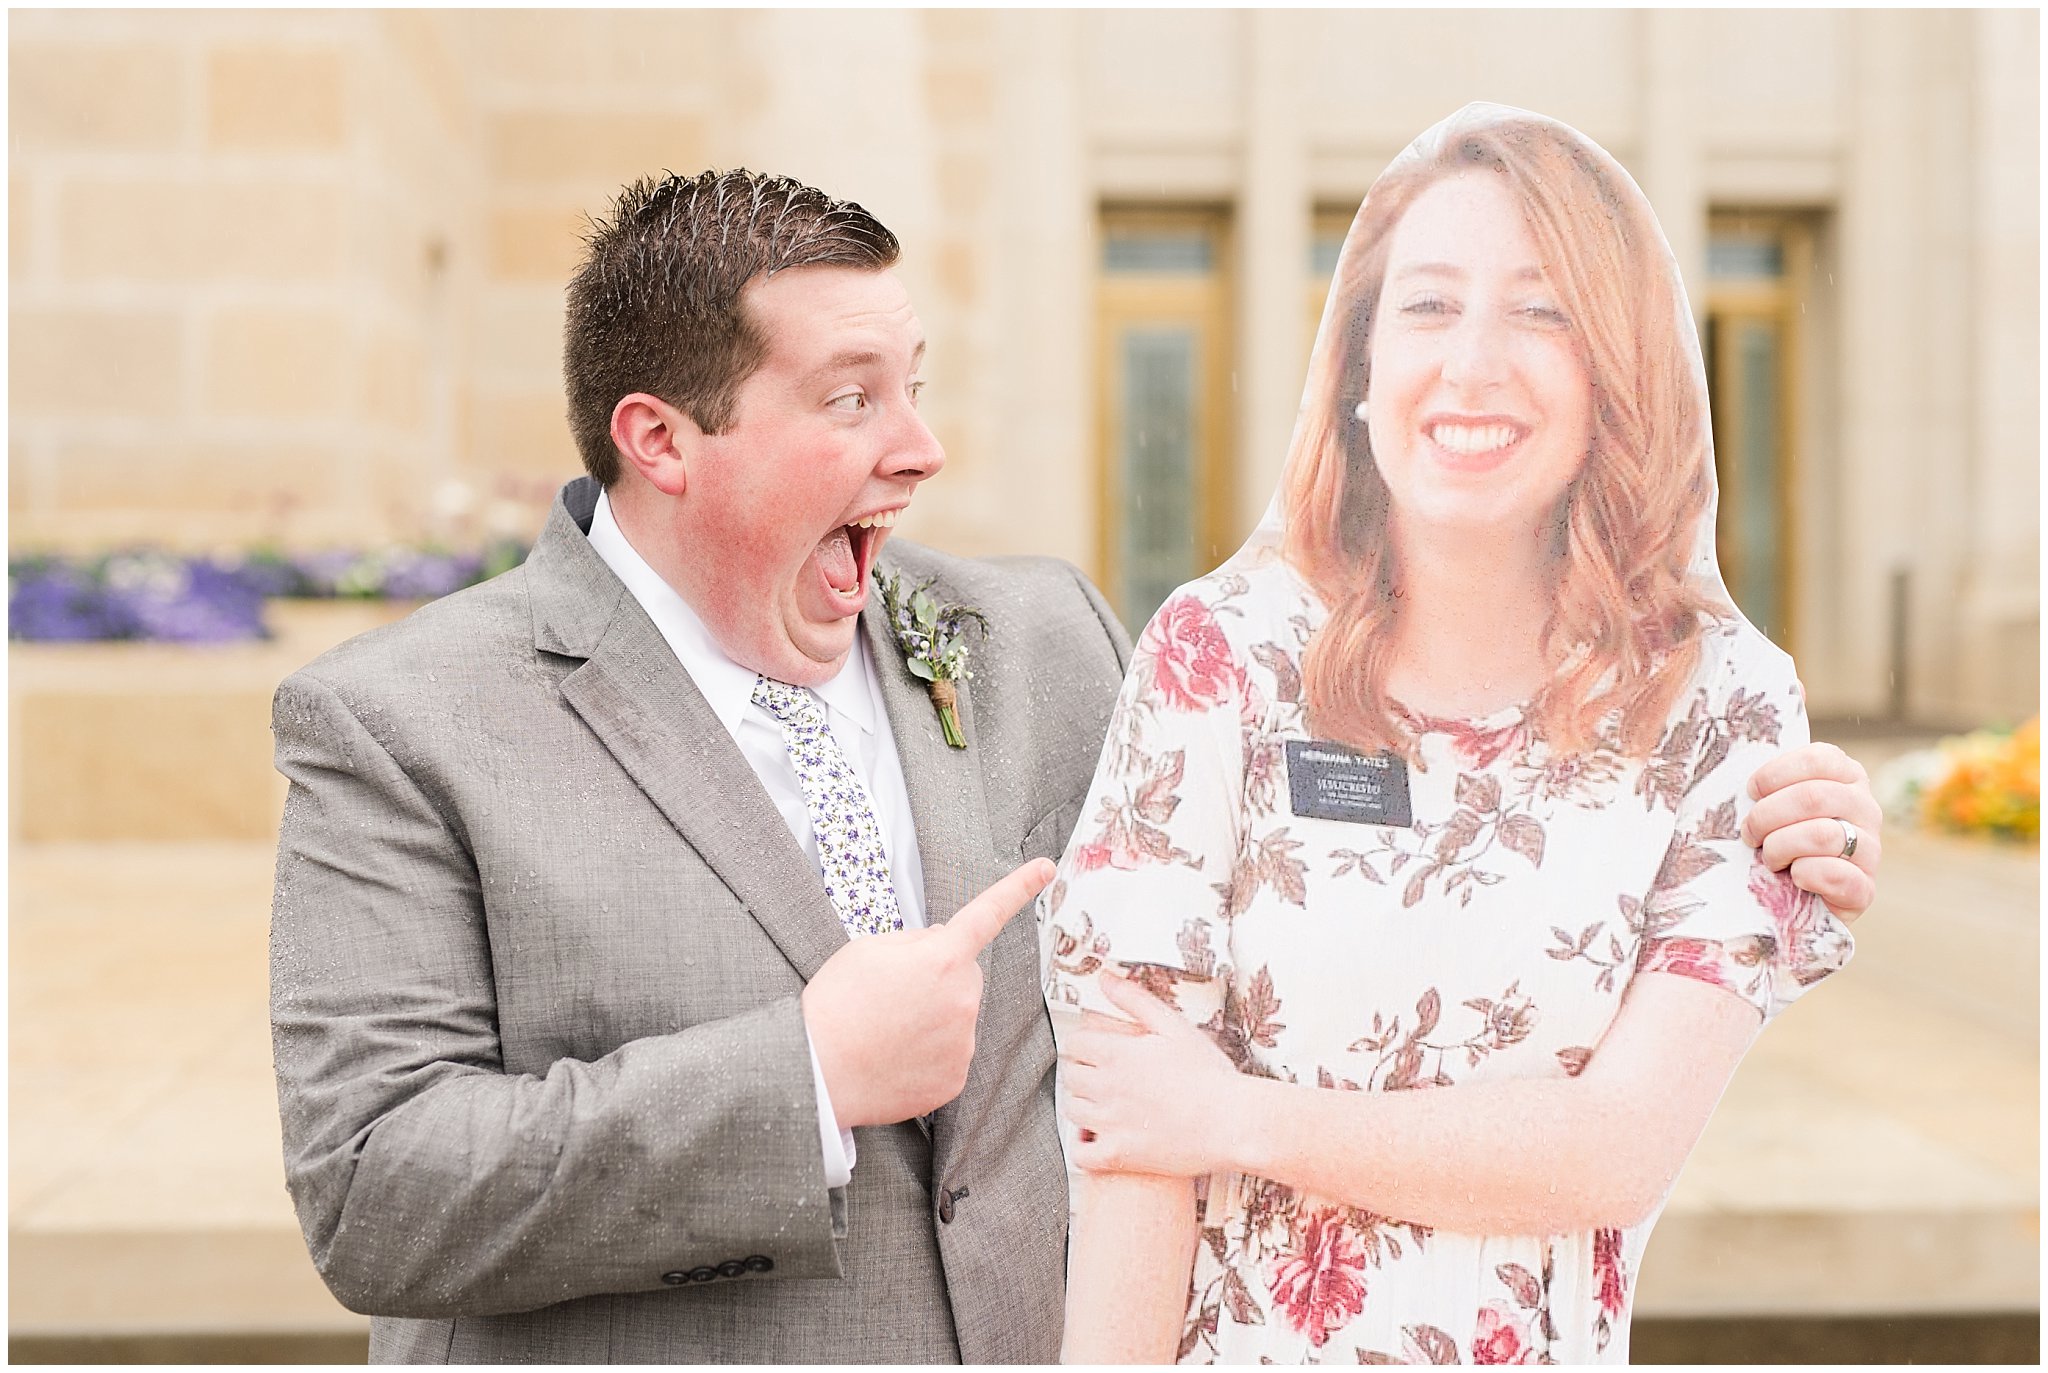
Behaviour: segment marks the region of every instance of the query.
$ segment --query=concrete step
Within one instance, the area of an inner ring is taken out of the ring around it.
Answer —
[[[285,1191],[267,1035],[266,934],[273,855],[268,843],[15,845],[11,870],[10,1333],[32,1339],[206,1337],[237,1331],[344,1336],[364,1325],[327,1296],[306,1258]],[[1762,1035],[1697,1148],[1648,1251],[1636,1307],[1643,1320],[1961,1314],[2036,1310],[2038,1286],[2038,1043],[2035,1031],[2039,866],[2035,853],[1903,832],[1889,835],[1881,905],[1860,922],[1858,959]]]
[[[353,1332],[367,1324],[332,1300],[309,1262],[283,1185],[282,1152],[268,1042],[267,929],[273,853],[269,843],[15,846],[10,867],[10,1032],[9,1305],[11,1334],[37,1336],[223,1331]]]

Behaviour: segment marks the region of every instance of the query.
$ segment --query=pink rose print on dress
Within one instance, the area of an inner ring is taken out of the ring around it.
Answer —
[[[1185,750],[1177,750],[1157,758],[1139,757],[1147,769],[1125,801],[1105,798],[1096,819],[1099,829],[1095,837],[1075,850],[1074,867],[1080,874],[1109,867],[1129,871],[1147,863],[1185,862],[1200,867],[1191,854],[1173,844],[1167,827],[1180,803],[1179,789],[1185,772]]]
[[[1788,976],[1800,987],[1811,985],[1841,966],[1847,957],[1846,938],[1830,939],[1831,926],[1821,899],[1799,889],[1788,872],[1772,872],[1758,859],[1753,859],[1748,890],[1771,916],[1777,942],[1772,961],[1780,973]]]
[[[1483,769],[1491,767],[1504,756],[1520,757],[1528,752],[1534,741],[1534,734],[1526,718],[1517,712],[1516,717],[1502,724],[1486,727],[1474,721],[1434,716],[1401,708],[1399,712],[1405,724],[1417,733],[1439,733],[1447,735],[1461,758],[1474,767]]]
[[[1692,938],[1670,938],[1646,944],[1638,961],[1638,971],[1670,973],[1691,978],[1712,985],[1729,988],[1730,984],[1724,975],[1718,947],[1711,941]]]
[[[1479,1312],[1472,1344],[1472,1363],[1477,1364],[1525,1364],[1535,1361],[1528,1328],[1504,1302],[1494,1301],[1486,1304]]]
[[[1105,839],[1083,845],[1075,851],[1074,870],[1083,873],[1111,867],[1127,870],[1137,867],[1141,856],[1133,848],[1116,848]]]
[[[1621,1316],[1627,1304],[1627,1276],[1622,1263],[1622,1231],[1609,1228],[1595,1231],[1593,1237],[1594,1274],[1598,1288],[1599,1313],[1594,1326],[1597,1348],[1604,1350],[1611,1340],[1615,1323]]]
[[[1191,712],[1218,703],[1226,692],[1241,689],[1241,670],[1212,611],[1193,595],[1182,595],[1166,603],[1145,629],[1138,651],[1152,655],[1155,691],[1169,708]]]
[[[1788,954],[1794,954],[1804,948],[1817,925],[1813,899],[1796,886],[1788,870],[1774,873],[1759,859],[1753,862],[1748,886],[1751,893],[1772,917],[1780,949]]]
[[[1308,1217],[1302,1250],[1282,1257],[1271,1284],[1274,1297],[1291,1323],[1321,1349],[1334,1331],[1361,1313],[1366,1290],[1362,1278],[1366,1257],[1357,1236],[1335,1211],[1319,1211]]]
[[[1626,1278],[1622,1265],[1622,1232],[1616,1228],[1598,1229],[1594,1235],[1594,1266],[1599,1288],[1599,1302],[1603,1311],[1612,1317],[1620,1315],[1627,1303]]]

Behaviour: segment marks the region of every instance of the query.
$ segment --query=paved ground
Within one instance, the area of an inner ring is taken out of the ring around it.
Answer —
[[[272,857],[267,844],[16,845],[11,856],[10,1332],[17,1337],[153,1337],[234,1332],[345,1336],[363,1329],[323,1291],[305,1258],[283,1187],[265,1016],[265,947]],[[1643,1318],[1781,1314],[1809,1316],[2030,1311],[2038,1304],[2038,860],[2037,853],[1895,831],[1889,837],[1882,903],[1860,926],[1858,959],[1761,1038],[1689,1165],[1649,1253],[1638,1308]]]

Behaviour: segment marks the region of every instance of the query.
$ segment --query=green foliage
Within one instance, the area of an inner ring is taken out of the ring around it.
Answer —
[[[986,616],[976,608],[960,604],[942,604],[931,593],[932,579],[905,590],[900,576],[886,575],[877,570],[874,575],[888,619],[904,654],[907,668],[917,677],[927,682],[969,680],[967,629],[971,624],[984,639],[991,631]]]

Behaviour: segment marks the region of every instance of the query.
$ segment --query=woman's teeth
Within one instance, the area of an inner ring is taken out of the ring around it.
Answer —
[[[1462,454],[1489,452],[1508,447],[1520,437],[1516,427],[1506,424],[1470,425],[1439,424],[1431,427],[1428,432],[1430,439],[1439,446],[1449,451]]]
[[[862,518],[854,522],[852,527],[861,528],[891,528],[897,521],[899,510],[885,510]]]

